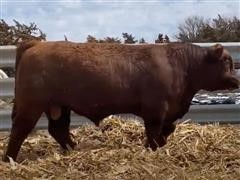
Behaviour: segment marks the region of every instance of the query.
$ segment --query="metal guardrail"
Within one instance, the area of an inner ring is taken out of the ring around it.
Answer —
[[[190,108],[189,112],[180,120],[178,121],[188,120],[186,119],[191,119],[193,120],[189,122],[196,122],[202,124],[211,123],[230,124],[228,123],[235,124],[239,124],[240,116],[240,105],[192,105]],[[11,111],[9,110],[1,110],[0,113],[0,131],[3,130],[7,130],[11,128]],[[76,127],[85,124],[93,124],[90,120],[82,116],[77,115],[76,113],[72,113],[71,116],[71,127]],[[48,121],[45,115],[43,114],[36,126],[37,129],[46,129],[48,126]],[[122,114],[118,116],[120,116],[124,119],[134,118],[143,122],[142,119],[132,115],[133,114]]]
[[[4,131],[9,130],[12,126],[11,114],[11,110],[7,109],[9,110],[0,110],[0,131]],[[79,126],[85,124],[93,124],[90,120],[82,116],[80,116],[74,113],[72,113],[71,116],[71,127],[74,127]],[[37,123],[35,127],[37,129],[47,129],[48,125],[48,121],[45,115],[46,114],[43,114]]]
[[[14,67],[15,63],[16,50],[16,46],[9,45],[11,46],[0,46],[0,68],[5,67]],[[227,42],[229,43],[216,42],[212,43],[192,43],[203,47],[208,47],[214,45],[214,44],[219,43],[223,45],[230,53],[235,61],[240,62],[240,42]]]
[[[16,50],[16,46],[0,46],[0,68],[5,67],[14,67],[15,65]]]
[[[7,78],[5,79],[0,79],[0,97],[8,98],[12,98],[14,95],[14,85],[15,79],[13,78]]]

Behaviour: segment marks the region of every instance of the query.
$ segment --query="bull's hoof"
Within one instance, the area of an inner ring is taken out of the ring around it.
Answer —
[[[66,142],[66,143],[62,145],[63,150],[65,150],[70,151],[74,149],[77,144],[77,143],[73,141],[70,139]]]
[[[73,150],[77,144],[77,143],[71,140],[71,142],[68,142],[69,145]]]
[[[164,136],[160,136],[157,140],[153,139],[148,139],[146,143],[145,142],[145,147],[148,148],[150,147],[152,150],[152,151],[156,151],[157,149],[158,148],[163,147],[166,143],[166,138]]]
[[[4,162],[10,162],[10,160],[8,156],[7,155],[3,155],[2,160]]]
[[[149,141],[147,141],[144,146],[146,147],[144,148],[151,148],[152,151],[156,151],[158,147],[158,145],[157,144],[152,142],[151,144]]]

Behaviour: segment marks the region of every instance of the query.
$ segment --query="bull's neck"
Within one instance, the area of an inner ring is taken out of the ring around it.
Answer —
[[[186,66],[184,70],[185,72],[185,78],[187,83],[188,89],[189,89],[195,93],[202,89],[202,80],[200,74],[202,73],[204,58],[207,52],[206,51],[204,48],[196,47],[192,46],[197,49],[194,49],[189,52],[186,53],[188,53],[186,62]]]

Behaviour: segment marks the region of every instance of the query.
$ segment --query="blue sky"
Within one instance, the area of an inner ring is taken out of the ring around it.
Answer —
[[[14,18],[20,22],[28,24],[31,22],[35,22],[41,30],[47,34],[47,40],[63,40],[65,35],[72,41],[85,41],[88,34],[92,35],[98,38],[103,38],[107,36],[121,37],[122,32],[132,33],[137,39],[143,37],[149,42],[153,42],[159,33],[168,34],[172,40],[178,31],[177,28],[179,24],[184,22],[187,17],[195,15],[202,16],[206,18],[210,18],[217,17],[217,13],[227,17],[237,16],[240,19],[240,0],[164,0],[150,0],[148,1],[138,0],[63,0],[59,1],[55,0],[1,0],[1,18],[11,24]]]

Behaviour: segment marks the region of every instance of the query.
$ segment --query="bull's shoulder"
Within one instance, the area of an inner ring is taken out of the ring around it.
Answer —
[[[166,50],[169,61],[174,64],[177,63],[183,63],[183,65],[185,65],[189,63],[200,62],[204,59],[205,53],[205,48],[189,43],[183,43],[178,42],[174,43],[168,43],[170,44],[166,46]]]

